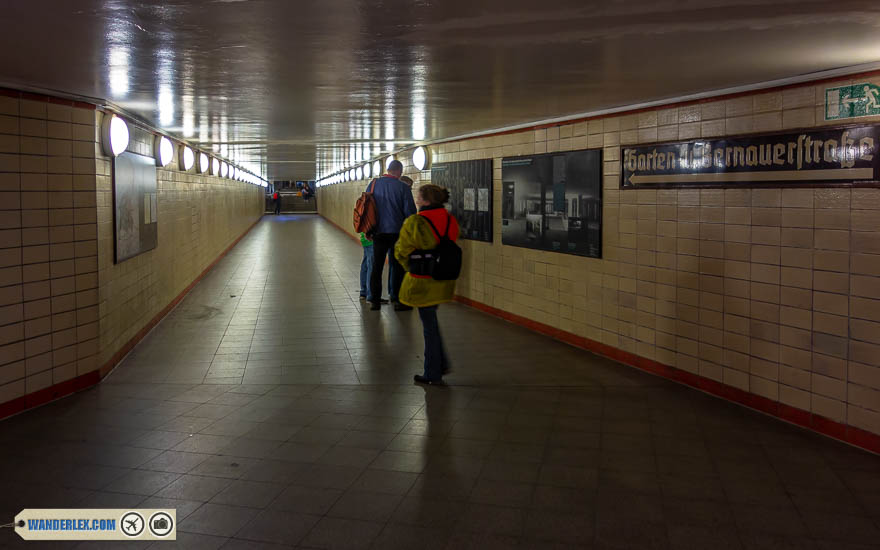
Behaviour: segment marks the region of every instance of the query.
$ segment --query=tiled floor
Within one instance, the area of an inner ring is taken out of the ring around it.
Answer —
[[[315,216],[266,217],[101,386],[0,423],[0,524],[25,507],[175,507],[181,522],[177,543],[157,543],[154,548],[232,549],[309,548],[476,548],[876,549],[880,535],[880,458],[608,361],[458,305],[442,307],[441,321],[455,368],[446,389],[412,386],[411,375],[419,371],[422,347],[416,313],[368,312],[356,298],[361,246]],[[25,544],[3,528],[0,548],[112,548],[114,544]],[[143,548],[147,545],[123,543],[120,548]]]

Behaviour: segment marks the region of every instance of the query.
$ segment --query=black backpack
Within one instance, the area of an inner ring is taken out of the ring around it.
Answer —
[[[416,250],[409,255],[409,266],[411,275],[429,276],[436,280],[456,280],[460,274],[462,263],[462,249],[448,237],[452,219],[450,214],[445,234],[439,238],[438,244],[434,249]],[[428,222],[435,234],[439,236],[439,232],[428,217],[421,216]]]

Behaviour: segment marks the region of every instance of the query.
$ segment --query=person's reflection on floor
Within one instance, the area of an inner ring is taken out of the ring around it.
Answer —
[[[425,423],[422,435],[425,436],[423,449],[430,457],[417,490],[419,496],[433,502],[437,499],[453,501],[468,499],[480,470],[475,470],[475,461],[466,455],[470,440],[448,437],[460,417],[461,410],[455,404],[465,396],[459,393],[462,389],[443,385],[423,385],[425,406],[422,417]]]

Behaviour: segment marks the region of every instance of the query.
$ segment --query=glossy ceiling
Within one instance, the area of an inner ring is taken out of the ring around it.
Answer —
[[[564,115],[752,83],[880,60],[880,4],[875,2],[814,0],[614,0],[600,3],[580,0],[247,0],[181,1],[7,0],[1,13],[0,83],[7,86],[93,98],[113,104],[174,135],[250,164],[272,179],[313,179],[318,171],[412,144]]]

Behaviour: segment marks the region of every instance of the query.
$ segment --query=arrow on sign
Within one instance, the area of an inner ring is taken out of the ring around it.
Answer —
[[[821,180],[829,181],[850,180],[870,180],[874,178],[874,168],[852,168],[850,169],[832,169],[801,171],[793,171],[710,173],[655,175],[633,175],[627,180],[631,185],[706,183],[750,182],[812,181]]]

